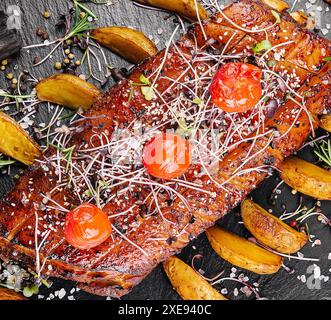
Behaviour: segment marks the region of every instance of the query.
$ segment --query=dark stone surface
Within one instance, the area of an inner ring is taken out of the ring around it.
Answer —
[[[162,48],[174,29],[175,23],[175,17],[163,12],[142,9],[135,6],[128,0],[114,0],[115,5],[105,6],[89,5],[100,18],[98,22],[98,26],[115,25],[127,25],[138,28],[160,41],[157,47]],[[331,281],[327,282],[322,281],[320,289],[311,290],[296,277],[304,275],[308,278],[312,275],[307,273],[307,268],[314,263],[291,260],[285,260],[286,266],[293,268],[295,273],[289,274],[283,269],[275,275],[269,276],[259,276],[243,270],[238,270],[237,275],[242,273],[248,276],[250,285],[258,281],[261,296],[270,299],[318,299],[331,298]],[[54,26],[60,13],[67,13],[70,6],[71,0],[0,0],[0,10],[6,10],[9,5],[17,4],[21,8],[22,24],[22,33],[24,45],[28,45],[41,42],[34,33],[38,25],[48,31],[51,36],[51,40],[59,36]],[[221,259],[213,252],[204,235],[202,235],[183,250],[181,256],[186,262],[190,263],[193,256],[197,254],[203,255],[201,269],[205,270],[207,276],[213,277],[224,270],[224,276],[230,276],[232,266]],[[179,298],[172,288],[160,266],[140,285],[134,289],[132,293],[123,298],[126,300],[133,299],[175,299]],[[313,217],[308,220],[311,233],[321,240],[321,245],[313,248],[311,242],[302,251],[306,257],[314,257],[322,260],[316,263],[320,266],[322,275],[330,276],[331,260],[328,260],[328,256],[331,251],[331,239],[330,228],[322,225]],[[278,183],[277,175],[263,183],[253,194],[254,199],[266,208],[272,208],[275,214],[280,214],[284,211],[281,206],[285,204],[288,211],[294,211],[299,203],[299,196],[293,196],[287,186],[283,185],[275,206],[270,206],[268,199],[272,190]],[[15,57],[12,66],[18,65],[20,70],[29,69],[36,78],[41,78],[54,73],[53,62],[62,58],[59,49],[48,62],[36,68],[30,67],[35,56],[47,54],[51,48],[41,50],[23,51]],[[250,236],[242,225],[238,223],[240,219],[236,210],[219,223],[232,231],[245,236]],[[64,287],[68,293],[75,284],[55,279],[52,288],[47,291],[44,287],[40,293],[46,296]],[[14,184],[13,178],[6,175],[0,175],[0,197]],[[221,284],[221,288],[227,288],[229,292],[228,297],[234,299],[248,299],[240,292],[238,297],[234,297],[233,288],[240,288],[239,284],[227,281]],[[106,56],[113,65],[119,68],[130,66],[126,62],[106,50]],[[44,122],[51,117],[44,105],[39,110],[36,122]],[[80,291],[74,294],[75,299],[100,299]],[[320,17],[321,27],[330,22],[330,12],[326,13],[323,11]],[[324,212],[330,219],[331,203],[323,203]],[[311,160],[316,160],[309,151],[300,152],[300,156]],[[46,9],[52,12],[52,16],[49,20],[43,19],[42,14]],[[0,74],[0,88],[6,84],[4,77]],[[305,8],[305,2],[299,2],[295,8]],[[322,0],[317,0],[317,6],[327,6]],[[304,201],[309,205],[313,203],[312,199],[305,197]],[[12,176],[17,172],[18,167],[13,167]],[[164,30],[162,34],[157,34],[160,28]],[[81,73],[87,72],[82,67]],[[96,67],[95,60],[92,66]]]

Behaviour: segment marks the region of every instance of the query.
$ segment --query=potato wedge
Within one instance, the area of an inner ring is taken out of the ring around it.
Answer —
[[[157,54],[158,50],[154,43],[146,36],[142,32],[126,27],[107,27],[103,28],[94,29],[91,34],[97,42],[129,61],[136,64],[140,63],[149,57],[153,56]]]
[[[216,226],[206,231],[207,236],[210,243],[213,248],[220,257],[238,267],[260,274],[272,274],[277,272],[281,268],[283,259],[279,256],[264,249],[247,240]]]
[[[151,6],[163,9],[174,12],[185,18],[191,22],[198,21],[197,11],[198,11],[200,19],[203,20],[208,18],[208,14],[204,8],[198,3],[198,0],[133,0],[142,4]]]
[[[281,12],[288,9],[289,7],[288,3],[282,0],[262,0],[263,4],[264,3],[273,9],[279,11],[277,12]]]
[[[97,97],[101,95],[101,93],[94,85],[87,82],[76,76],[68,74],[57,74],[52,76],[41,81],[36,87],[37,94],[38,98],[42,101],[46,101],[58,104],[76,110],[80,108],[86,110],[93,104]]]
[[[241,215],[245,226],[252,234],[256,239],[265,245],[281,253],[288,254],[292,254],[298,252],[307,243],[308,239],[307,235],[301,232],[295,230],[276,217],[274,216],[252,201],[248,199],[241,204]]]
[[[168,277],[174,288],[183,300],[228,300],[221,294],[215,289],[205,280],[193,269],[177,257],[170,257],[163,265],[166,273]]]
[[[328,115],[323,115],[320,120],[320,127],[325,130],[331,133],[331,115],[327,114]]]
[[[281,172],[281,178],[290,186],[294,189],[304,194],[320,200],[331,200],[331,172],[315,165],[293,156],[286,159],[282,164],[280,168]]]
[[[301,24],[305,24],[307,21],[308,17],[304,12],[300,11],[294,11],[296,12],[291,12],[290,14],[291,16],[297,23]]]
[[[0,288],[0,301],[17,300],[27,300],[24,296],[18,293],[13,290],[11,290],[4,288]]]
[[[37,157],[41,156],[41,150],[39,145],[31,138],[27,132],[23,130],[17,122],[9,116],[2,112],[0,112],[0,152],[27,165],[31,165]]]

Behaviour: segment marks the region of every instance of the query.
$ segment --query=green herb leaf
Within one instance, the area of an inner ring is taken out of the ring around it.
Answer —
[[[267,63],[268,66],[271,67],[275,66],[277,64],[276,60],[269,60]]]
[[[322,60],[324,61],[331,61],[331,57],[327,57]]]
[[[147,101],[150,101],[154,99],[155,97],[155,93],[152,87],[147,87],[148,86],[144,87],[141,87],[141,91]]]
[[[3,156],[0,156],[0,169],[1,169],[7,166],[15,163],[15,161],[13,160],[5,160],[1,157]]]
[[[201,105],[203,102],[200,98],[196,98],[192,100],[193,103],[197,105]]]
[[[264,51],[270,50],[272,47],[272,46],[269,40],[264,40],[259,43],[255,44],[252,49],[255,54],[259,54]]]
[[[27,298],[29,298],[33,296],[34,295],[39,293],[39,289],[37,285],[33,285],[29,287],[24,287],[23,291],[23,295]]]
[[[281,22],[280,14],[276,11],[272,10],[271,11],[272,15],[276,18],[276,22],[279,23]]]
[[[150,85],[150,82],[148,78],[146,78],[142,73],[139,79],[141,83],[146,85]]]

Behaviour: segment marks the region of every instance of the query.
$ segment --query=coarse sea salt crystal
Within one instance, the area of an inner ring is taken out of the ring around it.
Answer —
[[[66,291],[63,287],[60,291],[59,289],[58,295],[59,299],[61,299],[66,295]]]

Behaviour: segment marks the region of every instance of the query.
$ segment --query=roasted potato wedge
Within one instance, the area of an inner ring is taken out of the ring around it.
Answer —
[[[262,0],[263,4],[264,3],[273,9],[278,11],[281,12],[288,9],[289,7],[288,3],[282,0]]]
[[[0,288],[0,299],[1,301],[16,300],[26,300],[26,298],[22,295],[18,293],[13,290],[11,290],[4,288]]]
[[[36,87],[37,94],[38,98],[42,101],[46,101],[58,104],[76,110],[80,108],[86,110],[93,104],[97,97],[101,95],[101,93],[95,86],[80,78],[76,76],[68,74],[57,74],[52,76],[41,81]]]
[[[281,178],[290,186],[294,189],[304,194],[315,198],[321,200],[331,200],[331,172],[315,165],[293,156],[286,159],[282,164],[280,168],[281,172]]]
[[[331,133],[331,115],[327,114],[329,115],[323,115],[320,120],[320,127],[325,130]]]
[[[307,21],[308,17],[304,12],[300,11],[294,11],[296,12],[291,12],[290,14],[291,16],[297,23],[301,24],[305,24]]]
[[[241,215],[245,226],[252,234],[256,239],[265,245],[281,253],[288,254],[292,254],[297,252],[307,243],[308,239],[307,235],[301,232],[295,230],[276,217],[269,213],[257,204],[248,199],[241,204]]]
[[[140,63],[147,58],[155,55],[159,51],[155,45],[150,39],[141,32],[127,27],[106,27],[104,28],[100,28],[93,30],[91,34],[97,42],[129,61],[136,64]]]
[[[183,300],[228,300],[215,289],[193,269],[177,257],[170,257],[163,265],[166,273],[175,290],[176,290]]]
[[[27,132],[23,130],[17,122],[9,116],[2,112],[0,112],[0,152],[27,165],[31,165],[37,157],[41,156],[41,150],[38,144],[31,138]]]
[[[210,243],[213,248],[220,257],[238,267],[260,274],[272,274],[277,272],[281,268],[283,259],[279,256],[264,249],[247,240],[225,230],[219,227],[214,227],[206,231],[207,236]]]
[[[201,20],[208,19],[208,14],[204,8],[198,3],[198,0],[141,0],[132,0],[139,3],[163,9],[174,12],[192,22],[197,21],[198,18],[197,11]]]

